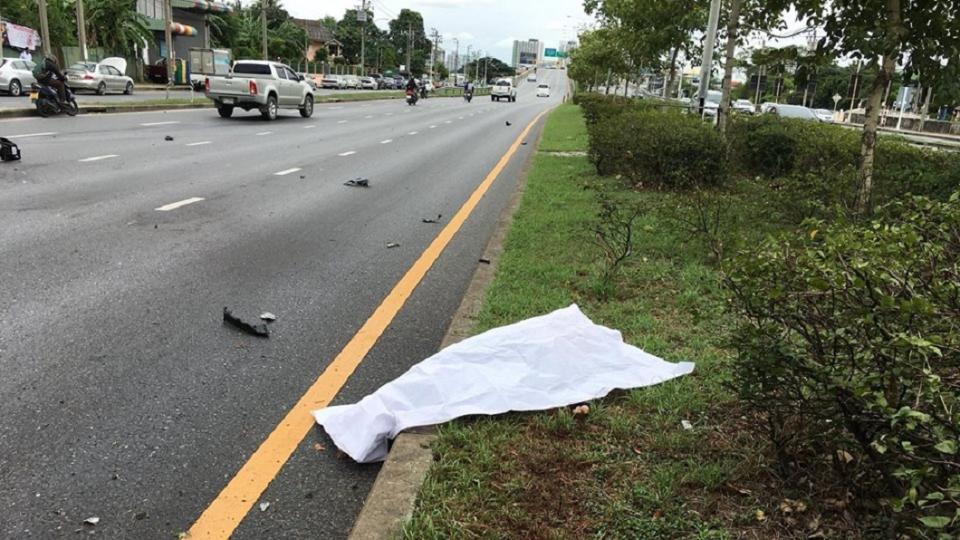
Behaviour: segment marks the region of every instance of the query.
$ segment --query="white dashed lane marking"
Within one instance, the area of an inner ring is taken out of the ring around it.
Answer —
[[[164,212],[171,211],[184,206],[205,200],[204,198],[198,197],[193,197],[188,199],[168,204],[157,208],[154,210]]]
[[[181,122],[177,121],[163,121],[161,122],[141,123],[140,125],[144,127],[160,126],[165,125],[179,124]]]
[[[78,161],[84,163],[88,162],[92,162],[104,160],[118,157],[120,156],[111,154],[109,155],[105,155],[97,156],[81,159]]]
[[[211,144],[211,141],[199,141],[201,142],[196,142],[184,145],[190,147],[197,146],[207,145]]]
[[[47,136],[52,136],[57,134],[54,132],[43,132],[39,133],[23,134],[6,136],[11,139],[18,138],[27,138]]]
[[[338,154],[338,156],[343,157],[351,156],[352,155],[356,154],[356,152],[354,151],[350,151],[346,152]]]
[[[384,140],[379,144],[388,144],[393,142],[393,140],[391,139],[386,139],[388,140]]]
[[[274,173],[274,175],[279,176],[283,176],[291,174],[302,170],[301,168],[295,167],[296,168],[292,168]]]
[[[260,132],[256,133],[256,136],[262,136],[269,135],[273,133],[272,131],[263,131],[265,132]]]

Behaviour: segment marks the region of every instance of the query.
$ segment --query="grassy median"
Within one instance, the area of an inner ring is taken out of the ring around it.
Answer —
[[[507,240],[497,276],[486,296],[476,333],[577,303],[597,323],[621,330],[628,342],[670,361],[695,361],[695,374],[654,387],[616,393],[591,403],[589,415],[574,417],[571,407],[547,412],[464,419],[442,426],[435,450],[436,460],[421,491],[414,516],[404,529],[405,538],[695,538],[772,537],[780,534],[780,521],[766,518],[776,512],[784,500],[808,499],[810,494],[781,492],[773,489],[762,440],[743,426],[753,421],[738,410],[735,397],[725,384],[730,353],[722,345],[728,320],[716,266],[705,243],[685,223],[684,210],[691,202],[671,193],[629,190],[615,179],[600,179],[584,155],[587,139],[579,108],[565,104],[549,117],[540,149],[529,173],[526,191]],[[634,253],[602,288],[597,285],[604,273],[602,250],[597,246],[595,229],[603,200],[641,210],[635,225]],[[764,209],[754,206],[755,194],[734,194],[726,203],[740,216],[735,233],[744,241],[765,233],[759,221]]]

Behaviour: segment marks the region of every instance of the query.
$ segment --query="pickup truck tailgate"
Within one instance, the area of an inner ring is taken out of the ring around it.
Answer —
[[[212,94],[226,96],[250,96],[250,83],[251,79],[242,77],[210,77],[210,88],[209,93]]]

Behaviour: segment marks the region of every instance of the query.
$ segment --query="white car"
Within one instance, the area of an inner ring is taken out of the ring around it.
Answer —
[[[723,94],[719,91],[708,90],[704,106],[703,115],[706,117],[716,117],[717,115],[722,95]],[[691,100],[691,107],[694,112],[700,111],[699,110],[700,105],[698,96],[694,96]]]
[[[502,78],[497,80],[491,89],[491,101],[498,101],[505,99],[510,102],[515,102],[517,95],[516,89],[514,88],[512,80],[507,78]]]
[[[117,57],[105,58],[98,63],[90,62],[76,62],[63,71],[67,79],[67,85],[73,90],[89,90],[101,95],[111,92],[130,94],[134,92],[134,80],[125,74],[127,62],[124,58]]]
[[[32,72],[35,65],[33,62],[14,58],[0,58],[0,91],[6,92],[15,98],[24,95],[24,89],[29,90],[32,84],[36,82]]]
[[[550,88],[548,84],[540,84],[537,89],[536,96],[539,97],[550,97]]]
[[[832,111],[825,109],[814,109],[814,113],[821,122],[826,123],[834,123],[834,115]]]
[[[747,99],[739,99],[732,102],[732,107],[734,111],[746,114],[753,114],[755,110],[753,103]]]
[[[531,74],[527,77],[527,81],[530,82],[537,82],[537,78],[536,74]]]
[[[378,86],[377,82],[374,78],[370,77],[361,77],[360,80],[360,88],[365,89],[376,90]]]

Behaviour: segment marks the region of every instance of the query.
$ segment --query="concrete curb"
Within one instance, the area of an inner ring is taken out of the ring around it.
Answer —
[[[380,540],[398,538],[403,526],[412,516],[418,494],[433,461],[432,443],[437,439],[436,426],[429,426],[400,433],[395,440],[358,517],[349,536],[349,540]],[[503,250],[503,245],[525,191],[527,176],[534,157],[538,154],[543,131],[541,126],[534,150],[523,165],[517,186],[507,206],[499,216],[496,227],[484,251],[482,259],[490,263],[480,263],[441,343],[441,350],[471,336],[487,290],[493,281]]]

